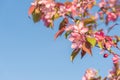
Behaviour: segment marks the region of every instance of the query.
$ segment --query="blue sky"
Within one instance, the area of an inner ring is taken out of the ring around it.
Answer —
[[[70,54],[72,50],[70,47],[71,43],[62,36],[60,37],[56,40],[54,40],[54,35],[57,30],[59,20],[55,22],[55,27],[56,28],[52,29],[45,28],[42,22],[34,24],[32,20],[28,18],[28,9],[32,0],[2,0],[0,3],[0,80],[81,80],[81,77],[86,69],[89,68],[93,67],[99,70],[100,74],[103,76],[107,75],[108,71],[112,66],[111,57],[106,59],[103,58],[99,53],[100,50],[96,48],[93,49],[93,55],[92,57],[88,55],[87,55],[81,60],[79,54],[75,59],[74,63],[70,62]]]

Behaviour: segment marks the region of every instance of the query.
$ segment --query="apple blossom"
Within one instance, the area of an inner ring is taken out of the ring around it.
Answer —
[[[90,68],[91,69],[87,69],[82,79],[83,80],[90,80],[94,79],[97,75],[97,70]]]

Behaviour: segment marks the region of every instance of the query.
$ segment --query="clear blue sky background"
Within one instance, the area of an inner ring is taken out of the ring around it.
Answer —
[[[54,39],[54,35],[57,30],[59,20],[55,22],[55,27],[52,31],[52,29],[45,28],[42,22],[35,24],[34,24],[32,20],[28,18],[28,9],[32,0],[1,0],[0,3],[0,80],[81,80],[82,75],[83,75],[85,70],[92,67],[96,68],[100,73],[103,76],[107,75],[108,71],[112,66],[111,57],[106,59],[103,58],[99,53],[100,50],[95,48],[93,51],[93,55],[92,57],[88,55],[87,55],[81,60],[79,54],[75,59],[74,63],[70,62],[70,54],[72,50],[70,47],[71,43],[63,37],[64,36],[60,37],[55,41]],[[119,29],[116,30],[119,31]]]

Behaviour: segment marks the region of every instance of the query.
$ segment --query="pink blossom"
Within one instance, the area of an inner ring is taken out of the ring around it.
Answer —
[[[111,47],[115,45],[113,41],[111,36],[106,36],[103,31],[99,31],[94,34],[95,39],[99,42],[100,41],[102,41],[102,45],[103,44],[105,48],[109,50]]]
[[[72,17],[73,16],[77,16],[78,15],[77,6],[76,4],[72,3],[71,2],[71,6],[66,6],[66,10],[67,12],[71,12]]]
[[[44,25],[48,27],[51,25],[52,27],[53,25],[53,21],[50,19],[48,19],[44,17],[41,19],[44,21]]]
[[[51,5],[52,2],[53,4],[54,0],[39,0],[38,3],[39,4],[46,4],[46,6]]]
[[[81,22],[77,25],[73,26],[74,28],[74,30],[73,31],[81,34],[85,34],[88,30],[88,28],[84,27],[84,23],[82,22]]]
[[[109,4],[110,7],[114,7],[114,5],[115,5],[117,0],[108,0]]]
[[[113,63],[118,63],[120,58],[119,57],[118,55],[114,55],[112,59],[113,61]]]
[[[77,10],[76,5],[72,5],[71,8],[72,17],[73,16],[77,16],[78,15],[78,11],[77,13],[76,8]]]
[[[53,17],[56,13],[56,11],[54,7],[55,7],[55,3],[54,0],[39,0],[38,3],[39,6],[40,4],[40,10],[42,14],[41,13],[42,17],[41,15],[41,20],[43,20],[45,25],[45,26],[50,27],[48,26],[53,26],[53,22],[52,19]]]
[[[82,22],[78,23],[80,24],[73,25],[69,25],[66,29],[66,31],[69,31],[70,30],[74,32],[74,33],[85,34],[88,30],[88,28],[84,26],[84,23]]]
[[[105,0],[100,0],[102,1],[98,4],[100,8],[104,7],[106,4]]]
[[[106,40],[105,43],[104,43],[106,48],[109,49],[114,45],[112,38],[110,36],[106,36],[105,39]]]
[[[114,21],[118,18],[117,17],[116,13],[111,12],[107,12],[107,18],[106,18],[108,22],[110,21]]]
[[[45,4],[49,1],[46,0],[39,0],[38,4]]]
[[[90,80],[91,78],[95,78],[97,75],[97,71],[94,69],[87,69],[82,79],[83,80]]]
[[[77,48],[81,48],[83,44],[85,41],[85,34],[88,30],[88,28],[84,27],[84,23],[82,22],[78,23],[80,24],[73,25],[69,25],[66,29],[66,31],[72,31],[72,32],[69,37],[69,39],[72,43],[71,48],[76,49]]]
[[[97,41],[101,41],[105,39],[105,35],[103,31],[98,31],[100,32],[97,32],[94,34],[95,38]]]
[[[51,13],[55,12],[55,7],[54,9],[55,5],[55,2],[52,0],[40,0],[38,3],[40,6],[41,4],[40,9],[43,13],[44,11],[44,14]]]
[[[111,42],[105,42],[105,47],[109,50],[112,46]]]
[[[64,5],[62,5],[59,7],[59,11],[58,12],[60,15],[61,16],[65,17],[66,12],[67,13],[66,9]]]
[[[71,47],[72,49],[76,49],[80,47],[81,48],[77,43],[72,43]]]
[[[75,28],[72,26],[75,26],[71,24],[69,25],[68,26],[65,30],[67,31],[71,31]]]
[[[68,39],[73,42],[74,41],[77,39],[79,39],[80,35],[80,34],[72,32],[71,35],[72,36]]]
[[[77,48],[81,48],[83,43],[85,42],[85,38],[84,35],[79,35],[81,34],[77,33],[72,32],[69,38],[69,39],[72,43],[71,48],[76,49]]]
[[[85,75],[84,77],[83,75],[82,80],[88,80]]]
[[[105,47],[105,48],[110,49],[114,44],[113,39],[112,41],[112,37],[108,36],[105,35],[103,31],[99,31],[94,34],[96,40],[98,41],[102,41],[102,42]]]

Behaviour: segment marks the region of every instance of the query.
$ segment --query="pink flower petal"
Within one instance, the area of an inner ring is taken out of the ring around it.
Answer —
[[[72,49],[76,49],[77,48],[77,44],[76,43],[72,43],[71,47]]]

